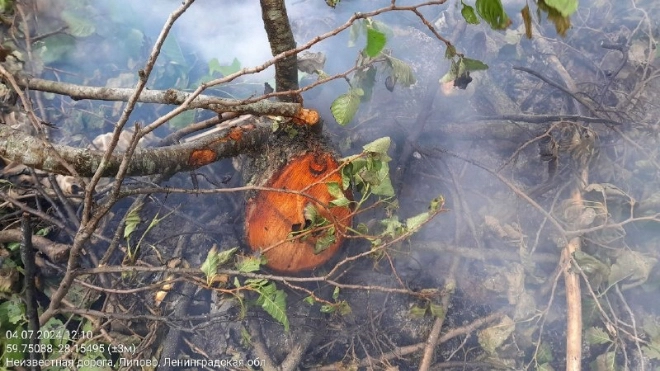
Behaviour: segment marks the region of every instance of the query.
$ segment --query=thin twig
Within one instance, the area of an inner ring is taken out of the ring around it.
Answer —
[[[35,256],[32,243],[32,230],[30,222],[30,214],[24,212],[22,216],[21,223],[22,240],[21,241],[21,254],[24,270],[25,291],[26,313],[28,321],[29,339],[30,348],[29,355],[31,361],[36,363],[40,358],[40,353],[36,347],[40,342],[38,332],[40,328],[38,312],[36,279],[37,269],[35,262]]]

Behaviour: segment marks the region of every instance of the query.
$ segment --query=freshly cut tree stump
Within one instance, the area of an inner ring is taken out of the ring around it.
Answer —
[[[329,203],[336,198],[328,192],[328,184],[333,183],[342,184],[342,179],[336,155],[325,138],[309,129],[296,126],[290,128],[296,132],[285,130],[272,137],[262,153],[253,156],[248,172],[255,174],[248,183],[255,186],[273,188],[277,190],[260,190],[249,194],[246,207],[246,236],[247,242],[253,251],[261,252],[267,259],[266,266],[278,272],[291,273],[314,269],[331,259],[338,251],[344,239],[344,234],[352,222],[352,211],[350,207],[334,207]],[[348,199],[353,199],[350,190],[344,193]]]

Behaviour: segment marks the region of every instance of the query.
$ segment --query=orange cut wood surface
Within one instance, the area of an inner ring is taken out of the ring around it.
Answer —
[[[329,203],[333,200],[327,189],[327,183],[335,182],[341,184],[341,175],[339,171],[333,173],[339,166],[333,155],[327,152],[307,152],[292,159],[263,186],[292,191],[299,191],[312,197],[315,201],[300,194],[271,191],[260,191],[246,203],[246,229],[247,241],[252,250],[262,252],[267,258],[267,266],[279,272],[296,272],[313,269],[328,261],[338,250],[343,240],[343,233],[352,221],[351,209],[347,207],[338,207],[328,208]],[[306,206],[310,203],[315,206],[320,215],[331,221],[335,220],[335,243],[318,254],[314,253],[317,238],[313,233],[304,239],[290,237],[291,232],[299,230],[306,223],[304,212]]]

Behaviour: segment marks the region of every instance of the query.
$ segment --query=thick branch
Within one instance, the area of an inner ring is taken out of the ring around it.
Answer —
[[[31,236],[33,246],[48,257],[50,261],[59,263],[67,259],[70,246],[65,244],[56,243],[44,237],[36,235]],[[16,229],[10,229],[6,230],[0,231],[0,243],[18,242],[22,240],[22,235],[20,230]]]
[[[273,56],[296,48],[296,46],[286,10],[284,0],[261,0],[262,16],[265,29],[267,33]],[[292,55],[280,60],[276,64],[276,92],[298,90],[297,55]],[[282,97],[281,99],[285,101],[293,101],[295,97]]]
[[[165,147],[136,150],[127,172],[128,176],[160,174],[173,174],[177,172],[192,170],[221,159],[231,157],[254,150],[264,143],[271,131],[268,127],[249,124],[224,130],[217,134],[198,141]],[[0,125],[0,143],[4,143],[0,148],[0,156],[24,165],[49,172],[71,175],[59,159],[62,159],[72,165],[80,176],[92,176],[99,166],[104,152],[60,145],[50,145],[40,139],[10,128],[5,125]],[[122,159],[123,153],[116,153],[111,156],[102,176],[116,176]]]
[[[19,77],[17,81],[18,85],[27,89],[59,94],[68,96],[75,100],[87,99],[107,101],[127,101],[136,89],[130,88],[115,88],[84,86],[35,78]],[[199,95],[190,103],[189,108],[204,108],[219,112],[233,112],[260,115],[278,115],[292,117],[301,109],[301,104],[264,101],[245,104],[238,100],[220,98],[206,95]],[[167,90],[145,90],[141,92],[137,102],[176,105],[181,105],[191,94],[171,89]]]

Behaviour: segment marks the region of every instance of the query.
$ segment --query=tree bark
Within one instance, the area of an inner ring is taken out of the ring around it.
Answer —
[[[266,125],[245,124],[238,127],[234,127],[198,141],[165,147],[141,149],[136,150],[128,169],[126,176],[137,176],[159,174],[169,175],[182,171],[189,171],[222,159],[254,151],[267,141],[272,129]],[[92,176],[98,168],[104,152],[48,143],[38,138],[10,128],[5,125],[0,125],[0,143],[4,143],[0,148],[0,156],[33,168],[64,175],[72,175],[60,159],[73,166],[79,176]],[[123,153],[116,153],[111,156],[101,176],[109,177],[116,175],[122,160]]]
[[[296,45],[290,25],[285,5],[284,0],[261,0],[262,16],[273,56],[276,56],[291,49],[295,49]],[[297,56],[293,55],[276,63],[276,92],[295,90],[299,89],[298,88]],[[296,101],[296,97],[281,97],[282,101],[292,102]]]
[[[17,77],[17,82],[19,86],[33,90],[58,94],[68,96],[75,100],[86,99],[108,101],[127,101],[134,92],[135,88],[115,88],[84,86],[35,78]],[[296,103],[283,103],[266,101],[244,104],[239,100],[227,99],[204,95],[200,95],[191,102],[189,108],[203,108],[212,110],[216,112],[234,112],[242,114],[273,115],[292,117],[296,115],[302,106]],[[166,90],[148,90],[142,91],[137,101],[144,103],[152,103],[174,105],[180,105],[191,95],[171,88]],[[296,78],[296,90],[297,88],[297,76]]]

